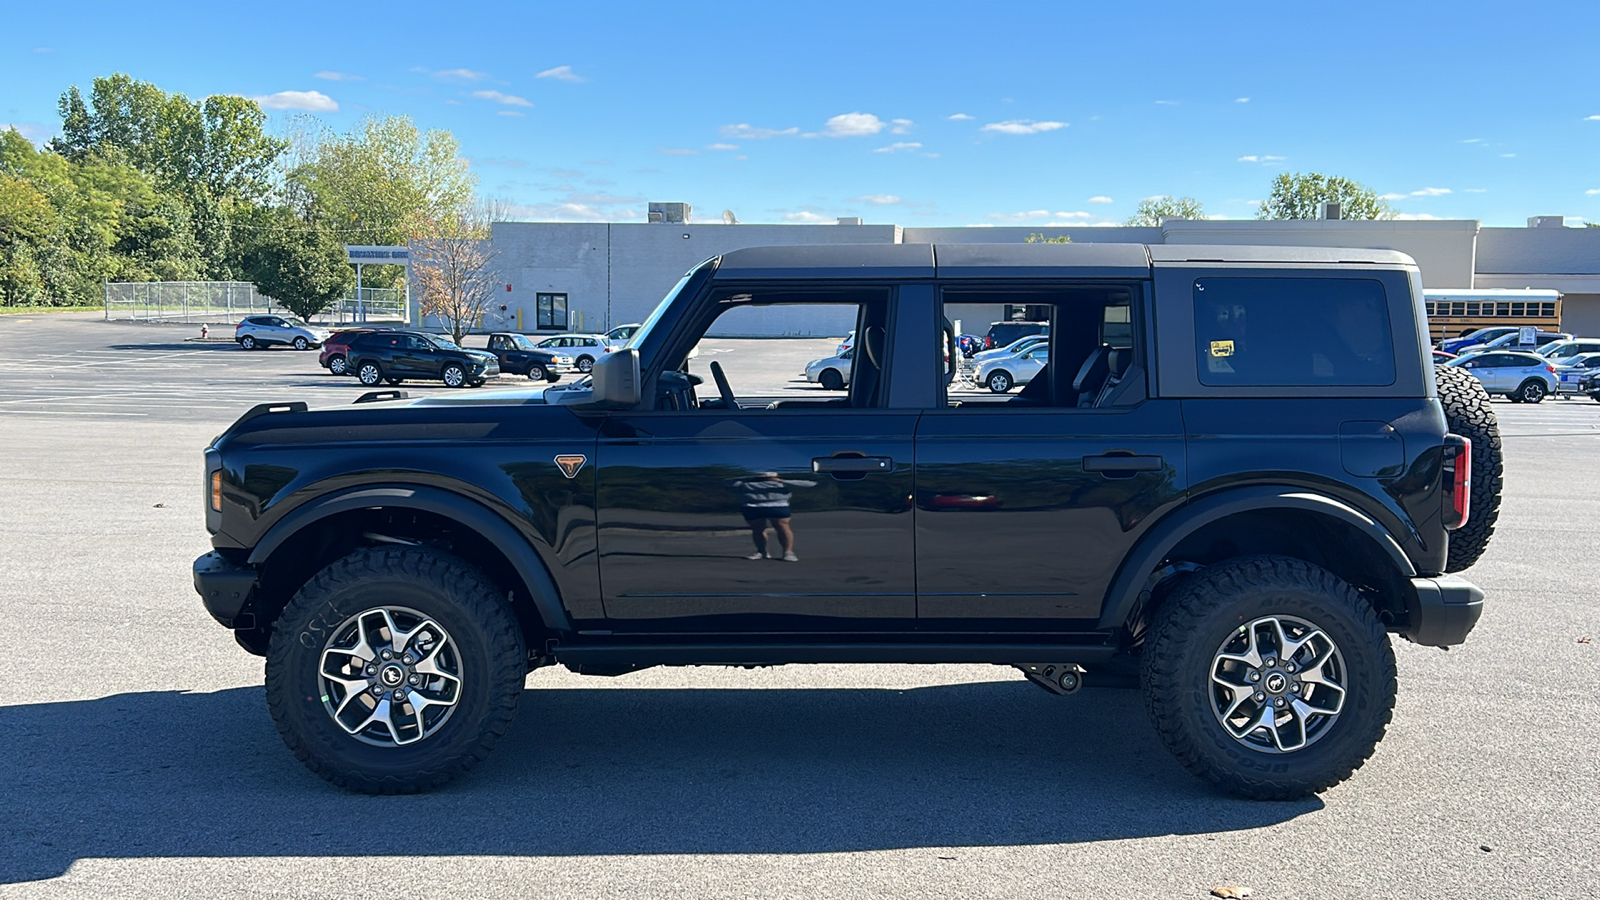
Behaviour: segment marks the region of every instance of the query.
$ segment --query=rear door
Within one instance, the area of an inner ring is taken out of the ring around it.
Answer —
[[[1178,402],[1149,398],[1143,338],[1148,294],[1143,283],[1105,284],[1037,285],[1022,291],[1002,285],[967,284],[943,290],[944,318],[952,322],[1018,304],[1052,310],[1051,345],[1029,352],[1048,362],[1025,388],[1005,395],[988,394],[981,386],[952,382],[945,403],[925,413],[918,427],[916,475],[918,614],[922,629],[960,631],[1000,629],[1078,631],[1092,628],[1115,572],[1150,522],[1182,501],[1186,487],[1184,434]],[[1096,371],[1093,359],[1108,359],[1113,349],[1120,374],[1101,402],[1113,366]],[[1086,363],[1091,370],[1081,392],[1074,385]]]

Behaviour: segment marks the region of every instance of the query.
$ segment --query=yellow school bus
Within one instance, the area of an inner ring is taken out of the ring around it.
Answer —
[[[1431,337],[1435,344],[1445,339],[1462,336],[1482,328],[1498,326],[1534,326],[1543,331],[1561,331],[1561,293],[1555,290],[1531,289],[1443,290],[1424,290],[1425,306]]]

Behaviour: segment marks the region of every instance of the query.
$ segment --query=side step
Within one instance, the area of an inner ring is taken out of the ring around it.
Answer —
[[[555,644],[549,651],[556,661],[577,671],[624,672],[659,665],[700,665],[761,666],[814,663],[916,663],[920,664],[987,663],[1010,665],[1035,664],[1041,659],[1078,663],[1099,663],[1111,658],[1117,650],[1102,643],[1076,645],[1068,643],[805,643],[730,644],[642,643]],[[1096,640],[1104,641],[1104,635],[1093,635]]]

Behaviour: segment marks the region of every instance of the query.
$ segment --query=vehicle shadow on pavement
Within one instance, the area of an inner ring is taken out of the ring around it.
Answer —
[[[0,707],[0,755],[8,771],[0,807],[0,883],[56,878],[78,859],[194,857],[808,853],[910,848],[1074,843],[1258,828],[1323,808],[1320,799],[1275,804],[1245,801],[1219,794],[1181,769],[1156,739],[1135,692],[1093,688],[1070,698],[1054,697],[1020,680],[909,689],[530,689],[523,695],[516,725],[483,765],[444,789],[425,795],[371,798],[328,786],[293,759],[272,728],[259,687],[207,693],[141,692],[83,701]]]

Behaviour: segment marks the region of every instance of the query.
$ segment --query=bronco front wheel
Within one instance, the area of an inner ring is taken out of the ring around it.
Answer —
[[[480,572],[453,556],[416,547],[358,550],[326,567],[296,593],[273,628],[266,669],[266,692],[270,712],[287,746],[309,769],[338,786],[373,794],[410,793],[443,785],[484,758],[512,721],[524,681],[525,653],[519,624],[497,590]]]
[[[1372,607],[1352,587],[1316,565],[1286,557],[1257,556],[1231,560],[1205,568],[1192,576],[1156,609],[1142,657],[1142,676],[1147,706],[1161,739],[1188,770],[1233,793],[1255,799],[1293,799],[1320,792],[1348,778],[1371,754],[1390,720],[1396,693],[1396,661],[1385,630]]]

